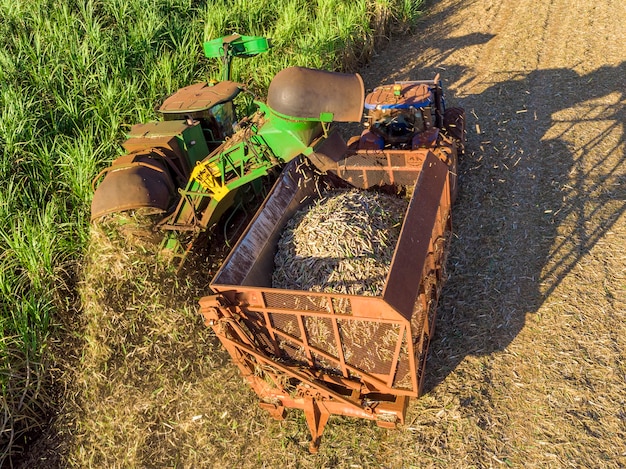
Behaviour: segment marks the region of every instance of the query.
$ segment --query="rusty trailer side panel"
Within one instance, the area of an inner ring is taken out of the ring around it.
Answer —
[[[423,380],[425,360],[435,321],[435,309],[441,287],[450,225],[450,167],[431,151],[423,150],[410,166],[405,163],[396,165],[388,158],[384,169],[389,177],[414,181],[413,191],[386,280],[382,296],[377,297],[276,289],[271,287],[276,246],[284,226],[296,211],[318,197],[321,185],[341,184],[341,180],[313,173],[300,159],[292,161],[285,169],[261,208],[212,281],[211,288],[214,294],[201,299],[201,312],[261,400],[261,405],[277,418],[281,418],[285,408],[304,409],[312,436],[311,450],[316,452],[325,423],[331,413],[375,420],[381,427],[403,422],[408,399],[419,395]]]

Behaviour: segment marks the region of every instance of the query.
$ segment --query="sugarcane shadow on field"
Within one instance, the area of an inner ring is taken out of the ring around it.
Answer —
[[[527,314],[535,313],[579,263],[614,226],[626,210],[626,164],[624,132],[624,89],[619,80],[626,75],[626,63],[615,66],[605,66],[584,75],[569,69],[552,69],[521,73],[500,83],[494,83],[482,92],[456,100],[467,112],[468,136],[467,151],[460,165],[460,195],[453,212],[455,236],[448,262],[449,277],[440,301],[436,333],[430,349],[425,388],[426,393],[443,381],[466,356],[486,355],[505,349],[524,327]],[[468,75],[466,71],[447,68],[446,75],[452,82]]]

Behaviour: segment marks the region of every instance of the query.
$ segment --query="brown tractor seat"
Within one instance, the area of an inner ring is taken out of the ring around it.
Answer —
[[[197,113],[208,110],[214,106],[221,103],[232,100],[241,90],[243,85],[229,81],[224,81],[211,85],[204,83],[198,83],[182,88],[165,100],[159,109],[160,113],[167,114]]]

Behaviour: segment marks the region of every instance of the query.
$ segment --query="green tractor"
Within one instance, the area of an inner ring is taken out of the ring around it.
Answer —
[[[244,90],[243,85],[230,81],[230,65],[233,57],[251,57],[269,50],[268,40],[261,37],[232,35],[204,43],[206,57],[223,59],[223,81],[216,83],[199,83],[181,89],[165,100],[159,110],[163,117],[162,121],[133,125],[123,146],[128,153],[118,158],[95,178],[91,217],[96,223],[116,213],[141,211],[157,218],[156,229],[164,232],[162,248],[182,263],[200,235],[214,229],[220,219],[226,214],[244,206],[250,199],[262,194],[264,182],[283,165],[300,154],[310,155],[329,137],[329,126],[332,121],[359,122],[362,116],[365,88],[358,74],[345,74],[295,67],[287,68],[276,75],[270,84],[267,103],[255,101],[258,111],[239,120],[232,100]]]

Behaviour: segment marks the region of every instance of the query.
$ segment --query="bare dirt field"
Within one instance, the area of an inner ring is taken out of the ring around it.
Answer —
[[[448,264],[448,279],[439,308],[438,328],[428,361],[426,395],[410,404],[406,424],[395,430],[384,430],[367,421],[331,417],[318,455],[307,454],[309,436],[304,417],[294,410],[281,422],[269,418],[193,308],[212,272],[209,264],[188,272],[196,281],[161,279],[153,302],[133,303],[149,273],[140,262],[114,273],[128,282],[113,286],[91,270],[83,294],[86,315],[76,327],[73,372],[59,373],[59,380],[67,386],[65,401],[49,440],[28,460],[28,467],[387,467],[626,467],[626,150],[624,135],[626,76],[626,3],[619,1],[444,0],[428,2],[424,19],[415,34],[392,41],[362,72],[367,88],[395,79],[427,79],[440,72],[450,105],[465,107],[468,120],[467,151],[460,168],[460,195],[454,210],[454,238]]]
[[[465,107],[468,117],[468,153],[461,167],[461,196],[455,208],[455,239],[449,264],[450,277],[440,309],[438,334],[429,361],[431,410],[412,408],[417,435],[424,427],[438,427],[425,454],[408,454],[391,460],[417,466],[495,466],[507,464],[528,467],[623,467],[626,463],[626,253],[626,165],[624,136],[626,76],[625,5],[616,1],[506,1],[432,2],[420,33],[409,40],[396,42],[363,73],[369,86],[386,79],[425,78],[440,72],[455,104]]]

